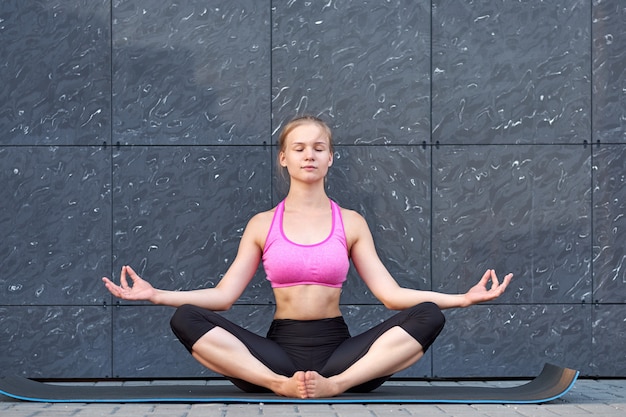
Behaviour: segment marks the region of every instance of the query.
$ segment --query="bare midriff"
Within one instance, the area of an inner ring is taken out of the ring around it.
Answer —
[[[274,288],[274,292],[276,303],[275,319],[312,320],[316,320],[341,316],[341,312],[339,308],[339,302],[341,294],[341,288],[328,287],[317,285],[297,285],[288,287]]]

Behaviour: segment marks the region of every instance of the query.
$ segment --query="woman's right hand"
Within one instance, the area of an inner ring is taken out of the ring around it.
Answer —
[[[138,301],[145,300],[150,301],[156,293],[156,289],[148,282],[139,277],[135,271],[129,266],[123,266],[121,271],[120,280],[121,285],[116,284],[106,277],[102,278],[106,288],[116,297],[126,300]],[[128,286],[127,275],[128,274],[132,281],[132,286]]]

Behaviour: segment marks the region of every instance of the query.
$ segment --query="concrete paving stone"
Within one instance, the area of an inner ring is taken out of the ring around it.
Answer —
[[[291,416],[299,414],[298,410],[298,406],[295,404],[268,404],[260,403],[258,406],[258,414],[255,415],[264,416]]]
[[[372,416],[365,404],[335,404],[331,407],[333,408],[336,416],[340,417],[357,416],[368,417]]]
[[[13,407],[14,405],[13,403],[17,401],[9,401],[7,398],[6,402],[2,396],[0,396],[0,411],[5,410],[6,410]]]
[[[127,403],[125,404],[115,404],[115,412],[118,413],[122,412],[125,413],[133,413],[136,415],[143,415],[151,413],[158,407],[165,406],[161,404],[157,404],[147,403],[148,404],[140,403]],[[86,406],[90,408],[91,403]]]
[[[404,405],[404,410],[411,416],[418,416],[441,417],[446,416],[446,412],[436,405],[432,404],[412,404],[408,405]]]
[[[28,412],[24,410],[14,410],[7,413],[5,413],[0,414],[4,417],[4,416],[17,417],[33,417],[34,415],[32,412]]]
[[[504,407],[498,408],[491,404],[491,407],[486,409],[480,410],[476,410],[481,413],[480,416],[491,417],[525,417],[515,409],[508,407]],[[465,416],[463,413],[459,416]]]
[[[304,417],[337,417],[337,413],[333,407],[333,405],[327,404],[298,404],[294,409],[296,415]]]
[[[14,401],[16,402],[11,402],[11,406],[9,406],[7,415],[18,410],[21,411],[33,413],[39,411],[45,410],[51,407],[53,404],[43,403],[30,403],[18,401]],[[2,417],[6,416],[3,412]]]
[[[475,410],[483,413],[490,416],[494,414],[499,415],[515,415],[520,416],[521,414],[517,411],[517,407],[507,404],[471,404],[466,407],[470,407]]]
[[[622,411],[618,408],[607,404],[597,403],[592,403],[588,404],[576,404],[576,408],[583,410],[590,412],[588,413],[598,414],[603,416]]]
[[[106,417],[113,416],[123,408],[123,405],[119,404],[82,404],[80,407],[80,412],[74,415],[73,417]]]
[[[227,414],[227,405],[223,404],[194,404],[188,412],[187,417],[225,417]]]
[[[333,404],[316,403],[314,404],[292,404],[293,407],[289,407],[289,411],[294,413],[294,415],[313,416],[320,415],[332,417],[336,417],[337,414]],[[281,408],[280,404],[271,404],[271,408],[266,404],[263,409],[263,415],[267,416],[271,416],[278,412]],[[286,408],[282,409],[286,411]],[[288,404],[282,405],[285,406]]]
[[[559,413],[554,411],[547,408],[543,405],[527,404],[521,405],[511,405],[511,409],[516,412],[518,416],[531,417],[556,417],[560,415]]]
[[[156,406],[154,410],[150,413],[145,415],[152,417],[187,417],[192,407],[192,404],[177,404],[169,403],[167,404],[160,404]]]
[[[485,415],[482,411],[472,407],[471,405],[461,404],[440,404],[436,406],[441,409],[446,416],[480,417],[484,417]]]
[[[262,409],[260,404],[229,404],[224,408],[225,410],[224,417],[248,417],[259,416],[263,415]],[[287,408],[283,411],[288,414],[280,414],[283,416],[294,415],[289,413],[292,408]]]
[[[387,416],[405,417],[413,415],[403,405],[399,404],[368,404],[367,407],[371,413],[377,416]]]

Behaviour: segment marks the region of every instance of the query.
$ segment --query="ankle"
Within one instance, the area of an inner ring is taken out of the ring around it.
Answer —
[[[285,390],[285,388],[288,384],[290,378],[287,377],[282,375],[277,375],[269,381],[267,388],[276,393],[280,395],[282,395]]]

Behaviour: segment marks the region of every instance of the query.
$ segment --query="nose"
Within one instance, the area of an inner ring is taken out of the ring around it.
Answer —
[[[314,159],[314,157],[315,153],[313,149],[309,147],[308,147],[306,148],[305,149],[305,159],[310,160]]]

